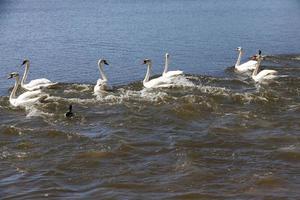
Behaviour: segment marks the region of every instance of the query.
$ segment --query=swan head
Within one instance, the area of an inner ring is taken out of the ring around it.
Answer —
[[[253,57],[250,57],[251,60],[258,61],[258,59],[263,59],[263,56],[261,55],[262,51],[260,50],[259,49],[257,54],[252,56]]]
[[[244,51],[243,50],[243,48],[241,47],[237,47],[236,50],[240,52]]]
[[[22,62],[21,66],[25,66],[24,65],[29,63],[29,61],[30,60],[26,59]]]
[[[142,64],[146,65],[144,64],[150,64],[151,62],[151,60],[149,59],[144,59]]]
[[[261,55],[261,52],[262,54],[261,50],[258,50],[258,55],[262,56]]]
[[[8,79],[13,79],[11,78],[19,77],[19,74],[16,72],[12,72],[8,77]]]
[[[108,62],[104,59],[100,59],[98,62],[98,64],[99,66],[103,64],[105,65],[109,65]]]
[[[167,52],[165,55],[166,58],[169,58],[169,54]]]

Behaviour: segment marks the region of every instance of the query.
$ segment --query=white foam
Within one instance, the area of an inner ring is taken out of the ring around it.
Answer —
[[[79,91],[76,90],[71,89],[67,90],[64,90],[64,93],[68,94],[73,93],[77,93]]]
[[[102,103],[116,104],[120,104],[124,102],[125,101],[131,101],[129,100],[136,101],[143,101],[156,102],[161,101],[166,97],[169,95],[166,92],[160,91],[157,89],[147,89],[145,88],[140,91],[130,90],[120,89],[119,88],[118,93],[114,94],[103,95],[99,95],[96,97],[97,101],[104,102]]]
[[[296,57],[295,56],[294,60],[300,60],[300,56]]]
[[[50,113],[48,113],[44,112],[33,106],[29,106],[31,107],[26,107],[26,111],[28,112],[26,116],[26,117],[30,118],[31,117],[41,117],[50,116],[54,116],[54,114]]]
[[[94,103],[97,101],[94,99],[89,99],[73,98],[67,98],[55,96],[51,96],[47,98],[47,100],[52,101],[53,101],[53,103],[57,102],[58,101],[64,101],[70,103],[85,104],[90,103]]]
[[[164,98],[168,97],[168,94],[167,93],[162,91],[158,91],[154,89],[149,89],[151,90],[144,88],[146,89],[141,90],[140,95],[140,97],[144,100],[152,102],[164,101]]]
[[[92,85],[84,84],[73,84],[71,85],[76,87],[75,88],[80,90],[80,92],[82,92],[89,91],[91,86]]]
[[[231,91],[225,88],[226,87],[221,87],[207,86],[199,85],[195,87],[201,91],[201,92],[211,94],[219,94],[228,95]]]
[[[196,85],[190,81],[184,76],[178,76],[172,79],[172,84],[173,82],[174,86],[191,87],[193,87]]]
[[[290,146],[279,148],[278,150],[282,152],[300,152],[300,147],[294,145],[290,145]]]

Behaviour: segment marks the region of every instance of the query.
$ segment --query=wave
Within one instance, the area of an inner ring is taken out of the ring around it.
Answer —
[[[298,62],[299,55],[282,55],[277,56],[267,56],[263,68],[271,68],[276,67],[280,75],[276,80],[265,84],[255,84],[251,78],[237,75],[233,72],[232,67],[227,69],[227,77],[217,77],[188,74],[184,76],[178,76],[175,80],[175,84],[169,88],[163,88],[149,89],[143,88],[141,82],[133,82],[125,85],[114,87],[113,92],[104,92],[97,95],[93,95],[93,84],[70,83],[60,83],[53,88],[43,90],[50,96],[43,102],[25,108],[26,117],[31,118],[35,117],[50,118],[54,118],[59,114],[66,112],[69,105],[76,105],[77,109],[90,112],[94,106],[96,108],[103,106],[122,106],[129,107],[162,106],[172,105],[175,107],[184,109],[190,106],[194,109],[198,106],[203,110],[210,110],[213,108],[212,112],[219,112],[226,107],[233,109],[234,106],[239,107],[245,105],[257,106],[262,105],[274,106],[287,104],[296,108],[299,108],[299,100],[300,92],[299,87],[300,81],[299,77],[300,73]],[[7,97],[0,97],[0,109],[3,113],[8,114],[12,112],[22,112],[22,109],[11,107]],[[280,63],[281,68],[276,65]]]

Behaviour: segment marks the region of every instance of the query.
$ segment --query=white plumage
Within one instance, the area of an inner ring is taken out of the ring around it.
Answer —
[[[112,87],[109,85],[108,80],[104,72],[103,67],[105,65],[109,65],[106,60],[102,59],[101,59],[98,61],[98,65],[101,77],[98,79],[96,85],[94,87],[94,94],[98,94],[104,91],[107,91],[112,90]]]
[[[277,77],[278,72],[274,70],[265,70],[259,71],[260,69],[261,60],[262,60],[261,56],[259,55],[257,59],[258,59],[255,70],[253,72],[252,77],[255,82],[261,82],[265,80],[269,80],[273,79]]]
[[[242,47],[238,47],[237,50],[239,53],[239,55],[237,61],[235,65],[235,70],[240,73],[244,73],[252,71],[255,69],[257,63],[258,62],[254,60],[250,60],[242,64],[240,64],[242,55],[243,55],[243,51]]]
[[[58,83],[54,83],[49,80],[45,78],[38,79],[32,80],[28,83],[26,84],[25,82],[27,78],[30,65],[30,64],[29,60],[24,60],[22,66],[25,65],[25,71],[23,77],[21,81],[21,87],[25,89],[26,90],[31,91],[47,87],[52,86],[57,84]]]
[[[9,79],[14,78],[16,79],[14,87],[10,95],[9,100],[11,105],[15,107],[19,107],[17,106],[23,107],[31,105],[35,103],[48,97],[48,95],[44,93],[40,90],[31,91],[25,92],[17,97],[16,96],[16,92],[18,88],[19,84],[19,74],[15,72],[13,72],[12,74],[11,72]]]
[[[172,79],[169,77],[160,76],[160,77],[149,80],[150,78],[150,72],[152,67],[152,63],[150,59],[145,59],[143,63],[147,65],[147,71],[145,77],[143,81],[143,84],[145,88],[154,88],[165,87],[169,87],[173,85],[172,83]]]
[[[166,53],[165,58],[165,65],[164,70],[162,76],[168,78],[169,78],[181,75],[183,74],[183,71],[179,70],[173,71],[168,71],[169,63],[169,55],[170,54]]]

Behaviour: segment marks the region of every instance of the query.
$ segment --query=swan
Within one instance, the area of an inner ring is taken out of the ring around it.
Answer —
[[[241,64],[240,65],[241,59],[241,58],[244,52],[243,53],[243,49],[242,47],[238,47],[236,50],[240,53],[239,54],[237,61],[235,65],[235,70],[240,73],[243,73],[248,72],[254,70],[255,70],[255,66],[257,63],[258,62],[254,60],[250,60],[245,63]],[[261,52],[259,49],[259,54],[260,56]]]
[[[28,83],[26,84],[25,82],[27,78],[30,65],[30,61],[26,59],[27,60],[24,60],[21,66],[25,66],[25,71],[21,81],[21,87],[25,89],[26,90],[31,91],[47,87],[52,86],[57,84],[58,83],[54,83],[49,80],[44,78],[32,80]]]
[[[100,71],[101,78],[99,78],[95,86],[94,87],[94,93],[96,94],[100,92],[107,91],[113,90],[112,89],[112,87],[108,84],[108,80],[104,72],[103,67],[105,65],[109,65],[105,59],[100,59],[98,62],[99,71]]]
[[[26,105],[30,105],[42,100],[43,100],[49,96],[45,94],[40,90],[38,90],[26,92],[16,97],[16,92],[18,88],[19,84],[19,74],[16,72],[12,72],[8,78],[9,79],[15,78],[16,79],[14,87],[10,95],[9,100],[10,104],[15,107],[21,106],[19,107],[25,107]]]
[[[259,72],[260,65],[262,58],[260,55],[258,55],[257,60],[257,62],[255,70],[253,72],[252,77],[255,82],[262,82],[264,80],[268,80],[273,79],[277,77],[278,72],[274,70],[263,70]]]
[[[147,65],[147,71],[145,77],[143,81],[143,84],[145,88],[153,88],[164,87],[168,87],[172,86],[172,82],[170,78],[168,78],[161,76],[160,77],[149,80],[150,78],[150,72],[152,68],[152,63],[150,59],[145,59],[142,63]]]
[[[183,74],[183,71],[179,70],[173,71],[168,71],[169,61],[169,55],[167,52],[165,55],[165,66],[162,76],[165,77],[169,78],[170,77],[181,75]]]

